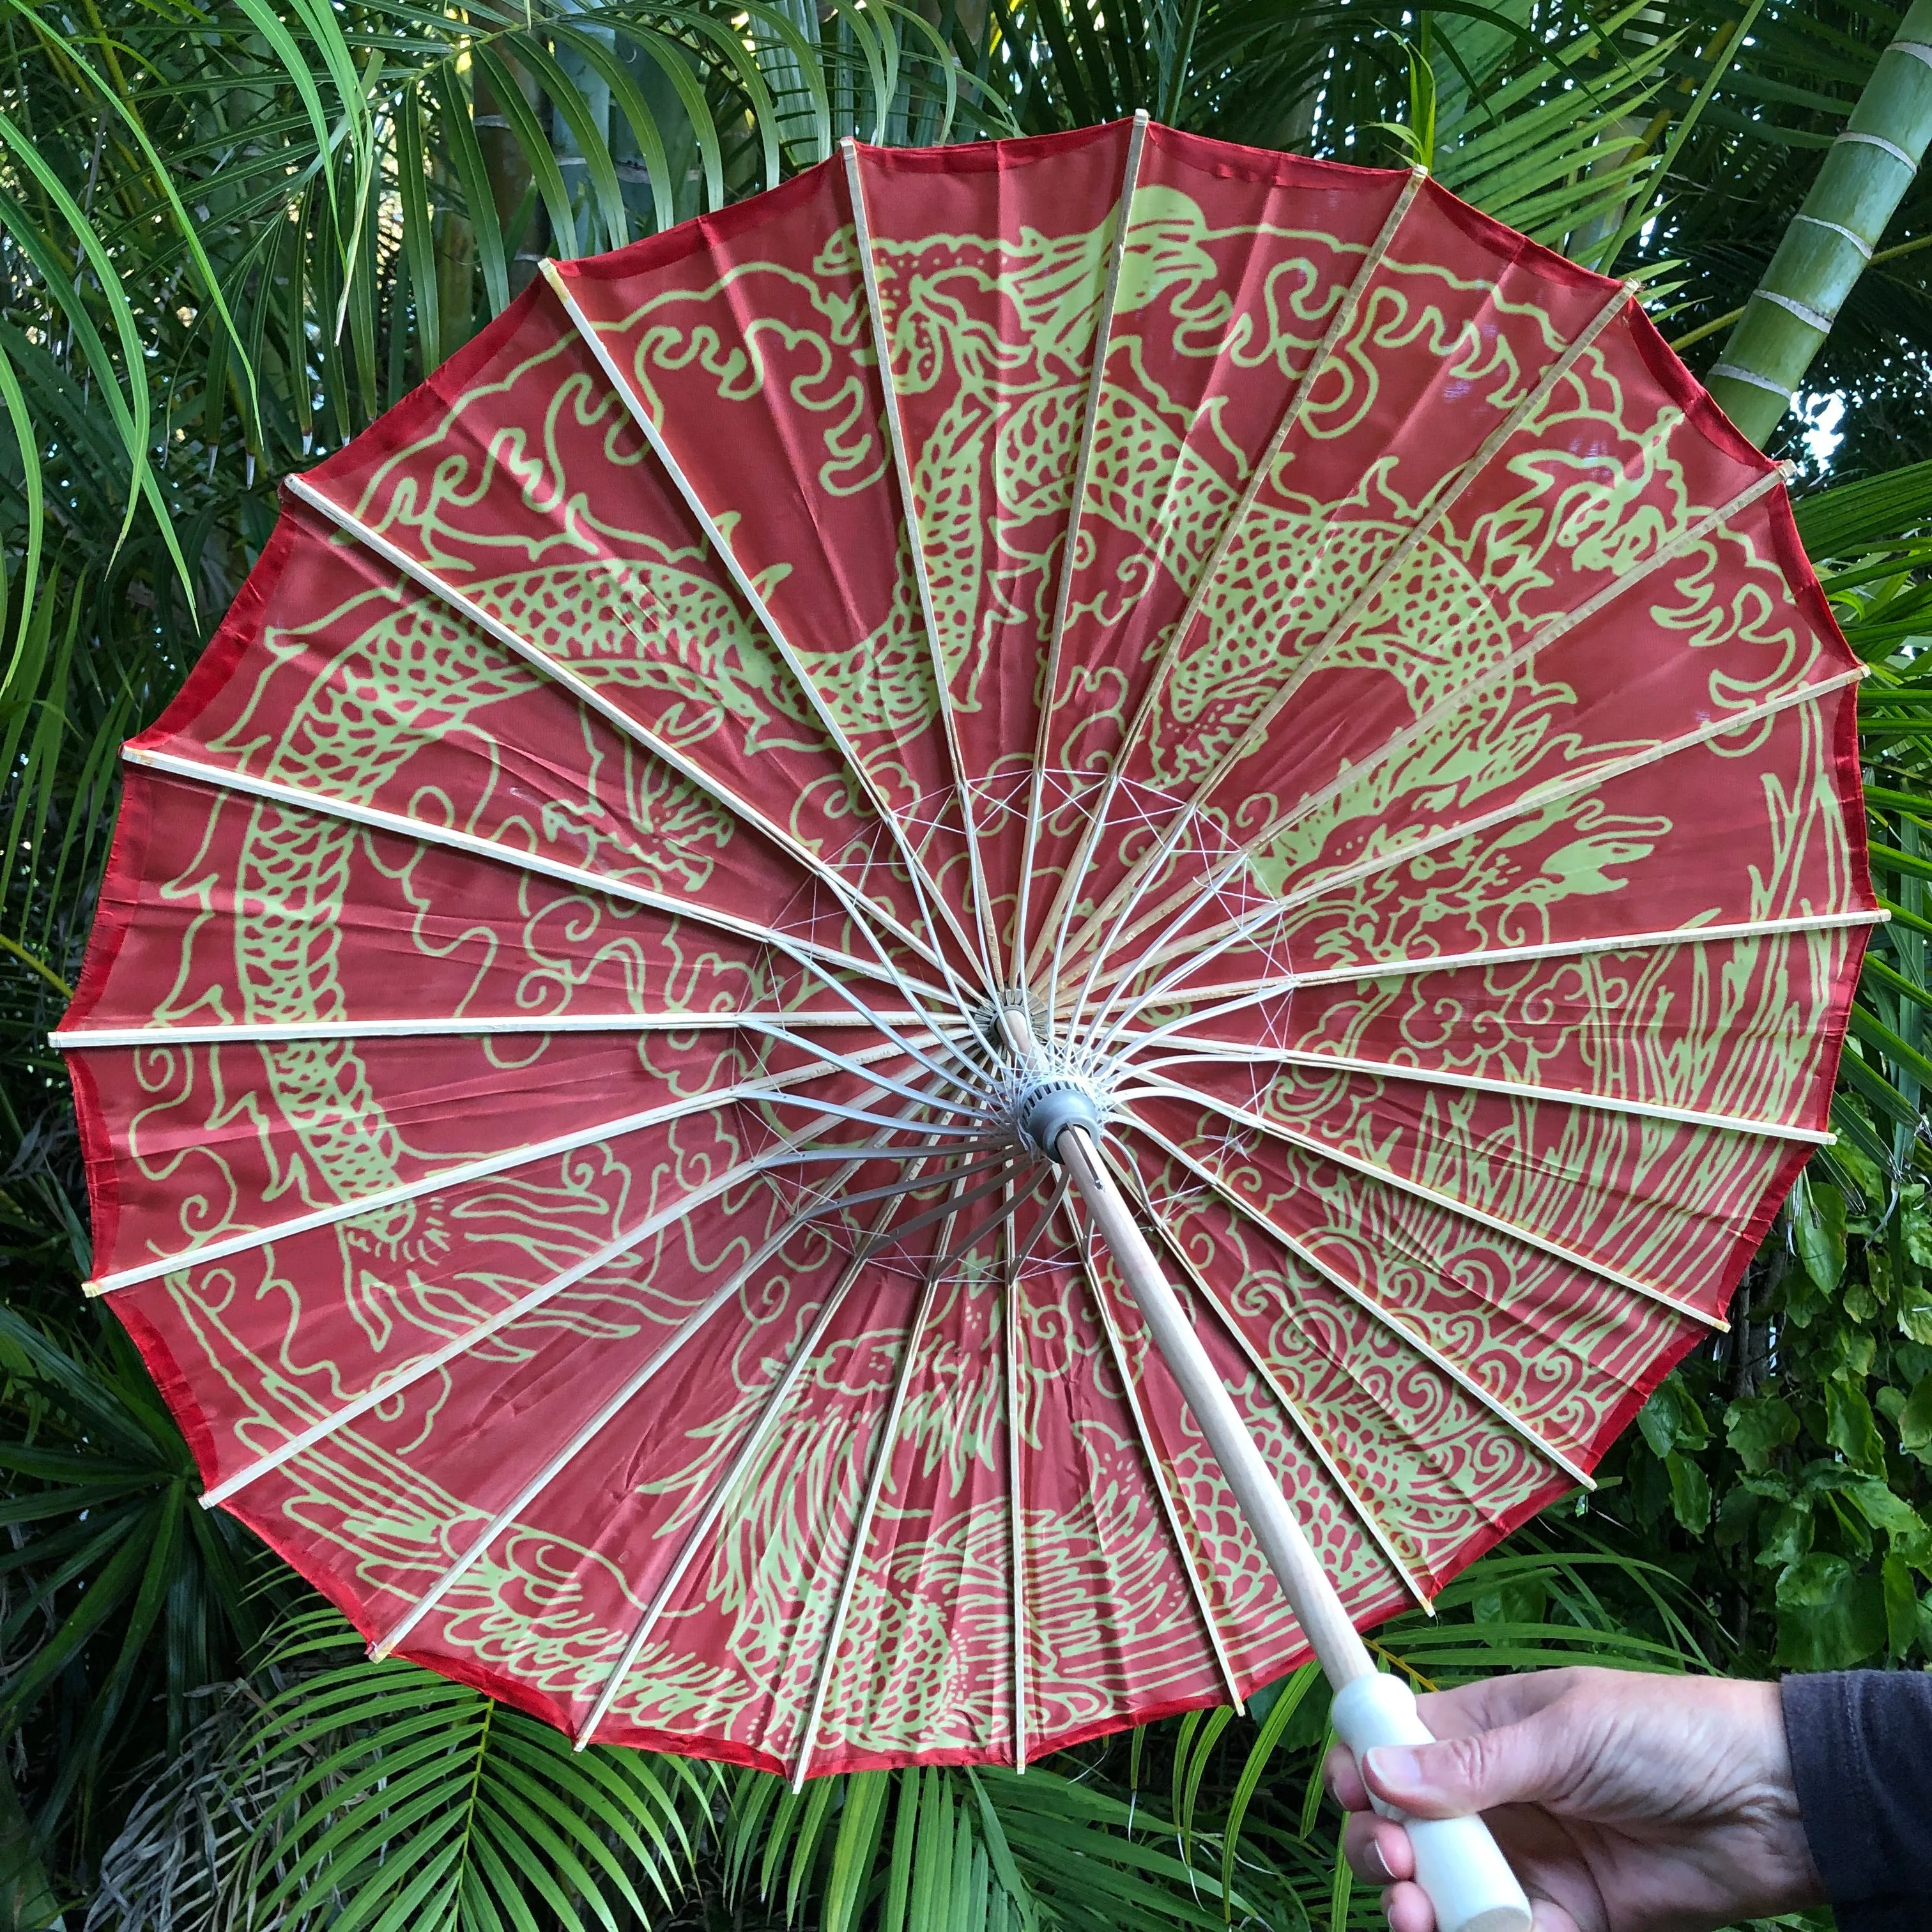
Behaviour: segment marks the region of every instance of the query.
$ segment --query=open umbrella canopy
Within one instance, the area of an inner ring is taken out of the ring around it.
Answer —
[[[1179,1292],[1198,1340],[1358,1624],[1412,1604],[1586,1473],[1670,1365],[1713,1328],[1774,1206],[1817,1142],[1872,898],[1862,852],[1850,656],[1799,549],[1781,484],[1664,346],[1628,292],[1485,218],[1425,179],[1225,146],[1140,124],[931,152],[857,148],[772,191],[602,259],[556,266],[407,401],[304,478],[206,658],[162,721],[136,741],[93,946],[66,1027],[94,1192],[97,1276],[186,1429],[207,1487],[339,1604],[372,1640],[590,1736],[813,1773],[920,1760],[1012,1762],[1163,1712],[1241,1696],[1306,1652],[1298,1623],[1056,1146],[1072,1121]]]

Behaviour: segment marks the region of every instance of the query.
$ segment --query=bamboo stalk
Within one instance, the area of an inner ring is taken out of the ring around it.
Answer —
[[[1761,448],[1775,429],[1912,182],[1932,136],[1932,0],[1914,0],[1892,44],[1885,50],[1849,122],[1825,158],[1816,179],[1706,381],[1712,393],[1744,434]]]

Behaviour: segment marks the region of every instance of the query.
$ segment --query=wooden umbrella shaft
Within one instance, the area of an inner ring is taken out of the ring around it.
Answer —
[[[1358,1757],[1376,1745],[1415,1745],[1431,1741],[1410,1690],[1393,1677],[1380,1673],[1240,1413],[1085,1125],[1076,1123],[1061,1128],[1052,1142],[1142,1312],[1150,1333],[1335,1693],[1331,1717],[1336,1732]],[[1480,1817],[1411,1820],[1376,1800],[1376,1810],[1406,1824],[1416,1858],[1416,1879],[1432,1901],[1439,1932],[1529,1932],[1532,1917],[1526,1897]]]
[[[1154,1338],[1333,1688],[1375,1674],[1375,1665],[1269,1468],[1087,1128],[1075,1124],[1061,1132],[1056,1148],[1144,1316]]]

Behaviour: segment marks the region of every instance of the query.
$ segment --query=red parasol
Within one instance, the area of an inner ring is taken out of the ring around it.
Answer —
[[[81,990],[65,1026],[94,1192],[98,1276],[187,1430],[207,1487],[342,1606],[371,1639],[590,1737],[813,1773],[919,1761],[1018,1762],[1110,1728],[1244,1694],[1317,1648],[1352,1742],[1401,1728],[1353,1630],[1413,1603],[1587,1472],[1672,1364],[1712,1328],[1776,1204],[1817,1142],[1872,899],[1860,841],[1851,657],[1802,554],[1780,484],[1663,345],[1628,292],[1485,218],[1425,179],[1231,148],[1136,124],[924,152],[854,148],[775,190],[599,260],[558,265],[403,405],[305,478],[206,657],[161,722],[129,746],[127,798]],[[1489,1916],[1436,1881],[1444,1926],[1521,1923],[1503,1870]]]

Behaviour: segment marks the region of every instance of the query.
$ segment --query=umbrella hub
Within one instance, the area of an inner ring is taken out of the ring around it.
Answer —
[[[1097,1078],[1088,1055],[1079,1055],[1077,1066],[1042,1036],[1043,1012],[1036,1003],[1016,994],[988,1009],[989,1043],[1004,1048],[1006,1073],[1003,1096],[1007,1123],[1016,1141],[1036,1154],[1058,1162],[1058,1138],[1067,1127],[1077,1124],[1087,1127],[1097,1141],[1108,1111],[1110,1082],[1103,1075]]]
[[[1105,1098],[1090,1082],[1078,1076],[1040,1074],[1022,1083],[1012,1114],[1012,1126],[1019,1140],[1034,1152],[1057,1162],[1061,1159],[1058,1146],[1060,1135],[1071,1125],[1084,1126],[1097,1142],[1106,1111]]]

